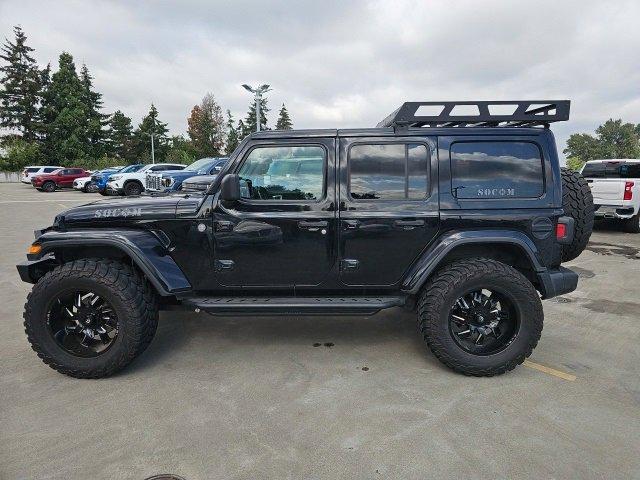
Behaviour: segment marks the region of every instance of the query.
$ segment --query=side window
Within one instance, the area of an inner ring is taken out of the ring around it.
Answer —
[[[50,173],[59,169],[58,167],[50,167],[48,168],[44,168],[43,172],[46,173]]]
[[[160,165],[156,166],[154,166],[149,168],[149,171],[153,171],[156,172],[166,170],[166,168],[164,166]]]
[[[253,149],[246,158],[238,173],[243,183],[241,187],[243,197],[253,200],[298,200],[313,201],[320,200],[323,196],[325,180],[325,165],[326,157],[324,148],[317,146],[288,146],[284,147],[258,147]]]
[[[70,169],[64,169],[60,171],[60,174],[63,175],[69,175],[70,173]]]
[[[454,195],[461,199],[468,199],[487,198],[491,199],[512,198],[539,198],[544,192],[544,176],[542,159],[540,150],[534,143],[501,141],[502,142],[460,142],[452,144],[450,151],[452,175],[452,186]]]
[[[427,147],[421,144],[374,144],[370,145],[356,144],[350,149],[349,158],[349,191],[352,198],[356,200],[413,200],[426,199],[428,192],[428,171],[429,155]]]

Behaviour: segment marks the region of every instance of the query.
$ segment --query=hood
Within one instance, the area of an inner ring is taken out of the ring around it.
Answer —
[[[162,178],[166,178],[183,179],[195,176],[202,175],[195,171],[174,170],[176,171],[169,171],[157,172]]]
[[[218,175],[201,175],[199,176],[193,176],[188,178],[184,180],[182,186],[183,190],[193,190],[191,189],[202,191],[206,190],[210,184],[214,182]]]
[[[203,195],[190,195],[180,194],[178,195],[150,196],[129,197],[129,198],[105,199],[72,208],[63,212],[56,217],[55,225],[68,227],[74,224],[99,223],[133,223],[176,218],[178,216],[187,216],[191,214],[196,214],[203,200]]]

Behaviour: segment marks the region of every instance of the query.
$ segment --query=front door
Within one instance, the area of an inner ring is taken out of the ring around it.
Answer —
[[[221,201],[214,213],[215,256],[214,261],[215,274],[220,284],[230,287],[283,287],[288,288],[320,285],[336,263],[335,241],[336,237],[335,160],[335,138],[315,138],[298,141],[259,142],[249,143],[241,154],[241,161],[230,173],[238,173],[241,179],[241,200],[231,203]]]
[[[425,137],[387,138],[340,138],[340,170],[339,209],[340,225],[339,242],[341,283],[351,286],[372,286],[389,287],[399,283],[408,269],[435,236],[439,228],[437,166],[434,140]]]

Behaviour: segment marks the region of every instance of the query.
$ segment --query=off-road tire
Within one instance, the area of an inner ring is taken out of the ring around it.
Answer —
[[[138,182],[136,181],[130,181],[125,184],[123,189],[125,197],[126,196],[130,196],[139,195],[144,191],[144,187]]]
[[[594,210],[593,199],[590,187],[584,178],[580,173],[566,168],[561,168],[562,188],[562,203],[564,214],[574,218],[575,227],[573,241],[567,245],[562,245],[561,250],[561,257],[563,262],[567,262],[578,257],[586,247],[592,232],[594,223]]]
[[[640,211],[639,213],[624,221],[623,227],[626,232],[631,233],[640,233]]]
[[[111,375],[125,367],[148,347],[157,329],[158,309],[156,294],[138,272],[123,263],[114,260],[90,258],[71,261],[55,268],[43,276],[34,286],[27,298],[23,317],[26,335],[33,349],[43,361],[47,365],[61,373],[78,378],[99,378]],[[47,325],[47,317],[48,304],[60,292],[74,288],[91,290],[107,299],[118,316],[118,334],[110,348],[96,357],[86,358],[75,356],[62,349],[55,341]]]
[[[49,193],[55,192],[56,186],[55,182],[51,181],[46,181],[48,182],[44,182],[40,190]]]
[[[502,374],[513,369],[531,355],[538,342],[542,332],[544,315],[540,297],[531,283],[525,276],[510,266],[491,259],[477,258],[456,261],[447,265],[438,271],[428,282],[421,294],[417,305],[419,328],[424,340],[429,348],[440,361],[457,372],[473,376],[492,376]],[[509,298],[518,312],[520,323],[516,336],[508,346],[494,354],[483,356],[471,354],[460,348],[453,338],[449,326],[450,311],[457,299],[466,292],[479,287],[498,291]]]

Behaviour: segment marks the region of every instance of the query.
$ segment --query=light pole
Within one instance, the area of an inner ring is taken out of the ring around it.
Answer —
[[[155,117],[152,117],[153,125],[152,123],[151,140],[151,148],[152,164],[155,164],[155,160],[154,143],[155,123]]]
[[[256,131],[258,132],[260,131],[261,111],[261,104],[262,94],[263,94],[271,90],[269,85],[264,84],[257,88],[253,88],[246,84],[241,85],[248,91],[254,94],[256,113]]]

